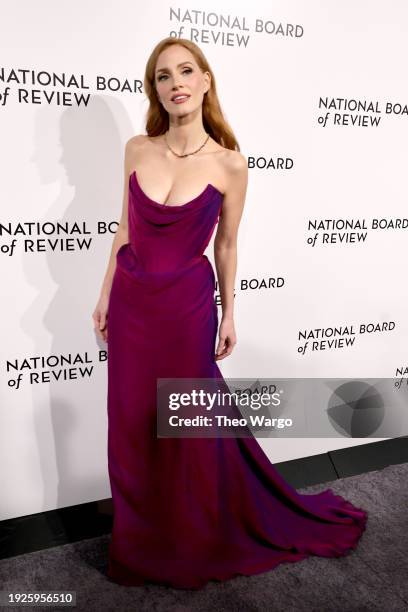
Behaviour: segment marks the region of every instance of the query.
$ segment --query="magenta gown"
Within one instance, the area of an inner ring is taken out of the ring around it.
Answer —
[[[367,512],[355,506],[329,489],[317,494],[299,494],[277,472],[254,437],[180,438],[157,438],[156,433],[156,377],[223,377],[214,358],[218,325],[217,307],[214,300],[215,276],[212,265],[204,253],[222,211],[223,194],[210,184],[196,197],[186,204],[166,205],[154,201],[143,192],[134,171],[129,178],[129,242],[119,248],[109,302],[108,321],[108,465],[114,513],[107,574],[114,582],[127,586],[157,583],[177,588],[198,589],[211,580],[223,581],[238,575],[250,575],[270,571],[281,562],[297,562],[309,556],[340,557],[355,548],[366,526]]]

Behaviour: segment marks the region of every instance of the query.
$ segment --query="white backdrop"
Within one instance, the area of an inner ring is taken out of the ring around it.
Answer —
[[[238,343],[232,356],[219,363],[224,377],[391,377],[406,364],[407,290],[403,273],[406,256],[406,229],[370,229],[373,217],[393,221],[406,215],[407,113],[408,96],[406,74],[408,4],[402,1],[300,0],[208,3],[159,1],[148,3],[92,0],[79,4],[66,1],[2,2],[1,41],[0,121],[1,129],[1,210],[0,229],[2,273],[0,455],[0,520],[111,496],[107,471],[106,346],[94,334],[92,318],[121,210],[124,142],[134,134],[143,133],[147,101],[142,90],[145,63],[156,42],[169,35],[190,38],[201,46],[214,71],[222,108],[250,164],[247,200],[240,228],[235,315]],[[372,441],[371,439],[260,439],[261,444],[273,463]],[[353,325],[357,332],[352,345],[299,353],[301,331]],[[334,230],[338,241],[322,245],[322,230],[309,229],[309,222],[344,220],[366,222],[367,230],[351,229],[346,234],[361,237],[354,242],[340,242],[344,230]],[[359,335],[360,323],[395,322],[394,330]],[[245,282],[268,283],[275,278],[278,287],[245,289]],[[344,106],[344,102],[367,105],[366,109]],[[213,263],[212,241],[206,252]],[[386,104],[399,105],[387,114]]]

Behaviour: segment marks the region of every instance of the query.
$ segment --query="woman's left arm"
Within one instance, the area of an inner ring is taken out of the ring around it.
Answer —
[[[219,286],[222,311],[222,317],[219,329],[219,338],[215,356],[216,361],[222,359],[230,355],[237,341],[234,324],[234,288],[237,266],[237,241],[239,224],[242,216],[246,195],[248,180],[248,170],[246,158],[239,152],[233,151],[228,163],[228,184],[225,190],[222,209],[214,242],[214,257]]]

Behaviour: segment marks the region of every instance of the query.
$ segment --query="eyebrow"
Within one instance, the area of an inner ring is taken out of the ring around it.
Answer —
[[[191,64],[192,66],[192,62],[188,61],[185,61],[178,64],[177,63],[177,67],[179,67],[185,64]],[[156,71],[156,74],[160,74],[158,73],[166,71],[169,69],[166,67],[164,68],[162,68]]]

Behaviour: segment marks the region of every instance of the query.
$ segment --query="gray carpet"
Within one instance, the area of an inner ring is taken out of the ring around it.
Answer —
[[[222,583],[210,583],[204,589],[196,591],[183,590],[151,585],[144,587],[123,587],[109,581],[105,576],[109,535],[7,559],[0,560],[0,589],[4,591],[76,590],[78,604],[72,609],[79,611],[128,612],[132,611],[181,612],[206,611],[297,612],[408,611],[408,464],[399,464],[365,474],[297,490],[303,493],[315,493],[329,487],[356,505],[367,509],[369,514],[367,526],[357,549],[344,557],[330,559],[311,557],[296,563],[282,564],[269,572],[249,577],[238,577]],[[28,608],[34,610],[64,609],[54,607]]]

